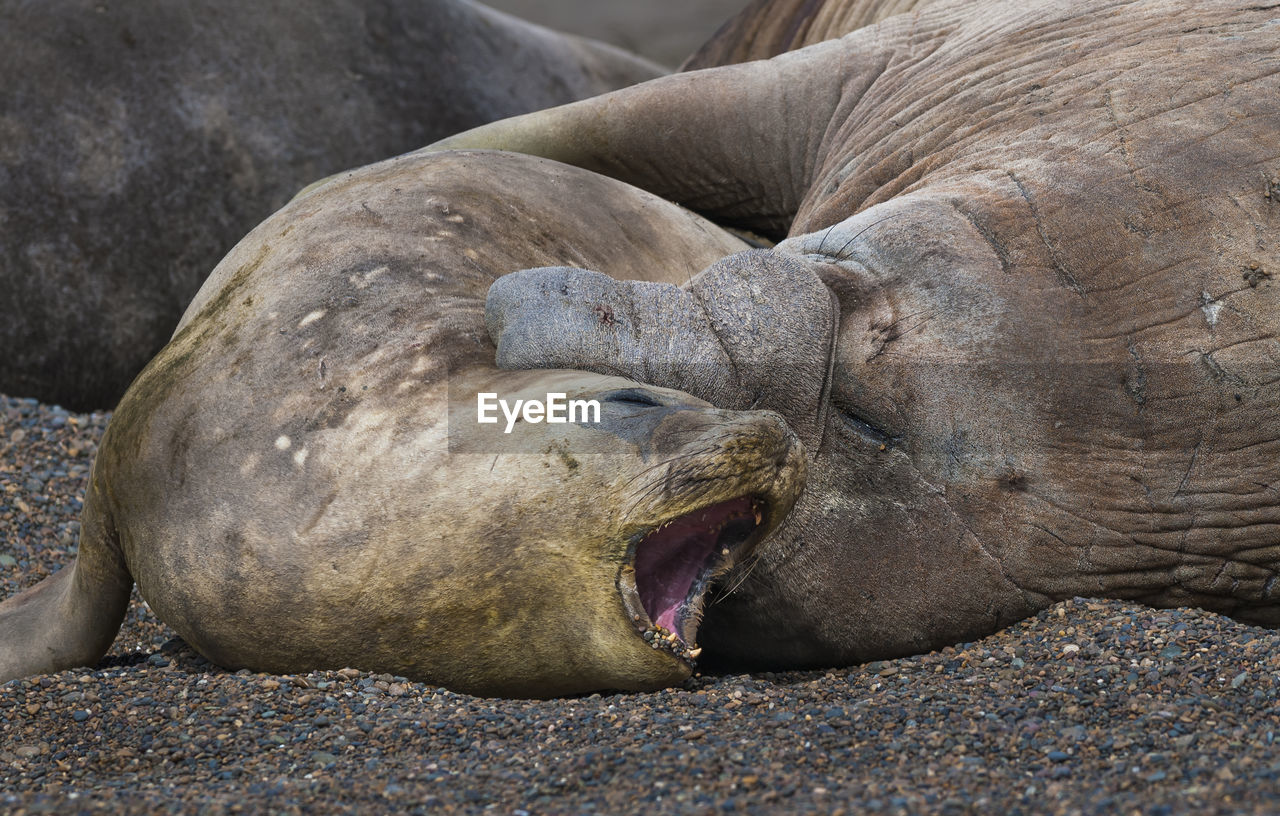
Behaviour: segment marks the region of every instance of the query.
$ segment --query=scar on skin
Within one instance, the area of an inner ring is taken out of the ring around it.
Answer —
[[[1207,292],[1202,292],[1201,301],[1201,308],[1207,322],[1210,327],[1214,327],[1218,320],[1218,316],[1222,309],[1222,303],[1216,300]]]
[[[285,435],[280,435],[275,441],[275,446],[278,450],[283,451],[288,450],[291,445],[291,440]]]
[[[362,274],[352,275],[348,277],[348,282],[358,289],[363,289],[368,287],[376,278],[389,271],[388,267],[384,265],[368,271]]]
[[[298,328],[301,328],[323,317],[325,314],[325,310],[318,310],[312,312],[303,318],[298,324]]]

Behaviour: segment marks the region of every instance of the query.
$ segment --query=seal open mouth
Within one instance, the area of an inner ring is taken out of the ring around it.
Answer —
[[[694,645],[694,636],[701,617],[703,599],[712,580],[728,571],[756,542],[765,524],[765,502],[759,498],[745,496],[704,507],[668,521],[637,539],[633,547],[633,565],[622,568],[618,582],[626,609],[644,638],[655,649],[664,649],[691,664],[702,651]]]

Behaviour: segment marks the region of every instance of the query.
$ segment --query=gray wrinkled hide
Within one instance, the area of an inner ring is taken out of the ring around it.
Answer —
[[[0,391],[83,408],[112,406],[141,366],[161,347],[206,274],[242,235],[308,183],[337,171],[394,155],[483,122],[586,97],[652,77],[658,68],[614,49],[541,29],[461,0],[324,0],[301,5],[222,0],[101,2],[53,0],[37,3],[0,1],[0,349]]]
[[[986,635],[1057,600],[1079,595],[1128,598],[1160,606],[1197,606],[1268,626],[1280,626],[1280,376],[1280,232],[1280,81],[1276,8],[1223,0],[942,1],[829,41],[767,59],[667,77],[608,96],[485,126],[439,146],[522,150],[608,174],[728,223],[784,238],[771,252],[812,268],[838,298],[840,320],[820,445],[805,444],[810,458],[805,493],[735,591],[707,609],[701,638],[708,654],[754,668],[838,664],[918,652]],[[564,344],[552,364],[661,378],[713,344],[702,338],[682,349],[678,323],[670,337],[649,331],[647,351],[614,354],[557,325]],[[750,390],[753,376],[768,390],[796,396],[778,411],[790,422],[813,422],[810,375],[785,351],[744,366],[726,345],[725,377]],[[865,6],[865,0],[828,0],[796,9],[818,21]],[[825,347],[825,325],[791,334],[792,350]],[[566,307],[545,296],[544,321]],[[779,27],[770,48],[793,42]]]

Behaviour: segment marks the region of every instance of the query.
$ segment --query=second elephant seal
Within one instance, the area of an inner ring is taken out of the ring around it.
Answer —
[[[712,578],[745,557],[791,508],[803,484],[803,448],[779,415],[761,411],[722,411],[681,393],[581,371],[499,371],[484,323],[485,293],[506,270],[549,264],[596,264],[652,278],[655,269],[677,282],[742,244],[696,216],[628,186],[548,161],[515,155],[442,154],[393,160],[342,176],[295,200],[249,235],[220,265],[192,304],[172,341],[135,381],[110,422],[93,469],[76,563],[0,606],[0,679],[95,662],[115,637],[134,580],[154,612],[208,659],[229,668],[292,672],[350,665],[485,694],[540,696],[609,688],[648,689],[676,683],[690,673],[703,596]],[[599,402],[599,421],[549,424],[524,413],[513,425],[477,423],[479,393],[514,402],[554,395]]]

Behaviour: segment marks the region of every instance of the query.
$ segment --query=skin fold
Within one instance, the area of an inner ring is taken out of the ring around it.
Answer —
[[[874,24],[894,15],[913,12],[932,4],[935,0],[756,0],[728,21],[680,67],[687,71],[770,58],[786,52],[845,35],[857,29]]]
[[[722,259],[676,294],[644,284],[602,284],[609,268],[534,270],[501,282],[490,295],[488,320],[503,366],[578,368],[682,388],[725,409],[773,403],[796,429],[813,428],[806,492],[733,593],[708,609],[702,642],[725,662],[759,667],[834,664],[918,652],[986,634],[1061,599],[1081,595],[1128,598],[1160,606],[1195,605],[1273,627],[1280,622],[1275,586],[1280,560],[1280,369],[1277,225],[1280,214],[1280,17],[1273,8],[1242,3],[1145,0],[1138,2],[941,2],[773,58],[678,74],[603,97],[486,126],[430,148],[487,147],[542,155],[624,180],[725,223],[778,239],[776,247]],[[802,299],[791,322],[770,315],[793,302],[777,286],[820,281],[833,297],[829,313]],[[590,322],[595,309],[611,309],[615,323]],[[733,339],[756,331],[758,345]],[[740,322],[759,313],[760,329]]]

